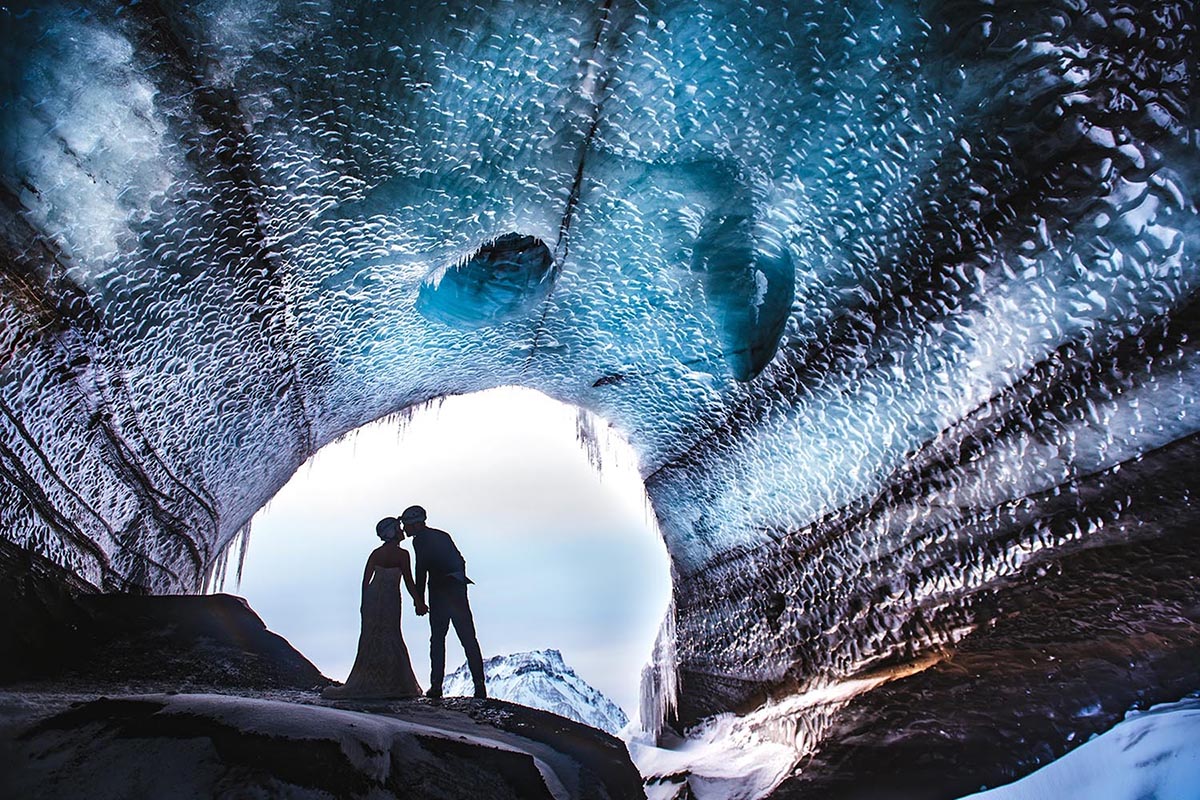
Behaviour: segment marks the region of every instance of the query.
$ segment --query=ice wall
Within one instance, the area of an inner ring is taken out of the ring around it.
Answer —
[[[320,445],[368,421],[442,395],[520,383],[603,415],[637,448],[677,575],[673,641],[684,721],[756,701],[779,687],[820,686],[878,661],[949,643],[983,623],[975,598],[1006,582],[1030,579],[1059,553],[1164,533],[1147,509],[1192,519],[1190,482],[1159,493],[1142,477],[1165,457],[1187,464],[1197,444],[1197,161],[1192,4],[826,2],[369,3],[216,1],[29,5],[0,9],[7,58],[0,84],[0,284],[0,508],[4,534],[109,589],[195,591],[243,524]]]

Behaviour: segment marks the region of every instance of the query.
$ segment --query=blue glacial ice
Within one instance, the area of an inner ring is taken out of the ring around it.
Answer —
[[[997,612],[980,599],[1035,578],[1068,554],[1163,536],[1194,520],[1190,465],[1197,446],[1197,173],[1192,4],[1055,3],[998,10],[991,3],[839,2],[369,3],[210,0],[194,3],[36,3],[0,9],[6,60],[0,80],[0,430],[0,510],[6,540],[40,553],[103,589],[178,593],[200,589],[248,520],[316,449],[361,425],[437,398],[510,384],[527,386],[601,416],[634,446],[672,561],[677,585],[650,700],[682,726],[789,691],[815,691],[883,663],[950,646],[988,625]]]

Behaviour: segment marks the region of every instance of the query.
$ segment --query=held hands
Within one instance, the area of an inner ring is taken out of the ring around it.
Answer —
[[[428,612],[428,608],[424,601],[418,601],[415,605],[415,611],[418,616],[425,616]]]

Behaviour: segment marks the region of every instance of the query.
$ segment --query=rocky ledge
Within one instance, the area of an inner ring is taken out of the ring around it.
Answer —
[[[70,698],[61,694],[0,694],[4,725],[0,745],[0,796],[15,797],[94,798],[128,796],[191,798],[251,797],[460,799],[477,797],[564,800],[571,798],[614,800],[643,796],[640,778],[621,741],[596,730],[544,712],[495,700],[452,699],[437,704],[422,700],[330,704],[307,694],[280,695],[156,694],[98,698],[63,706]]]
[[[270,632],[242,599],[226,595],[158,597],[96,594],[90,587],[64,582],[42,558],[10,551],[0,552],[0,596],[11,612],[0,626],[5,645],[0,676],[0,797],[345,798],[525,798],[617,800],[644,796],[641,779],[622,742],[603,732],[552,714],[497,700],[332,701],[320,699],[319,689],[331,682],[281,637]]]

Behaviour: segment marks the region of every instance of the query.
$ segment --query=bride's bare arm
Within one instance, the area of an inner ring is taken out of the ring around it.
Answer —
[[[375,569],[373,554],[372,557],[368,558],[364,571],[362,586],[362,601],[365,602],[366,593]]]
[[[406,552],[402,561],[402,574],[405,585],[410,595],[413,599],[416,610],[419,616],[424,613],[425,605],[424,599],[419,595],[411,571],[410,562]]]

